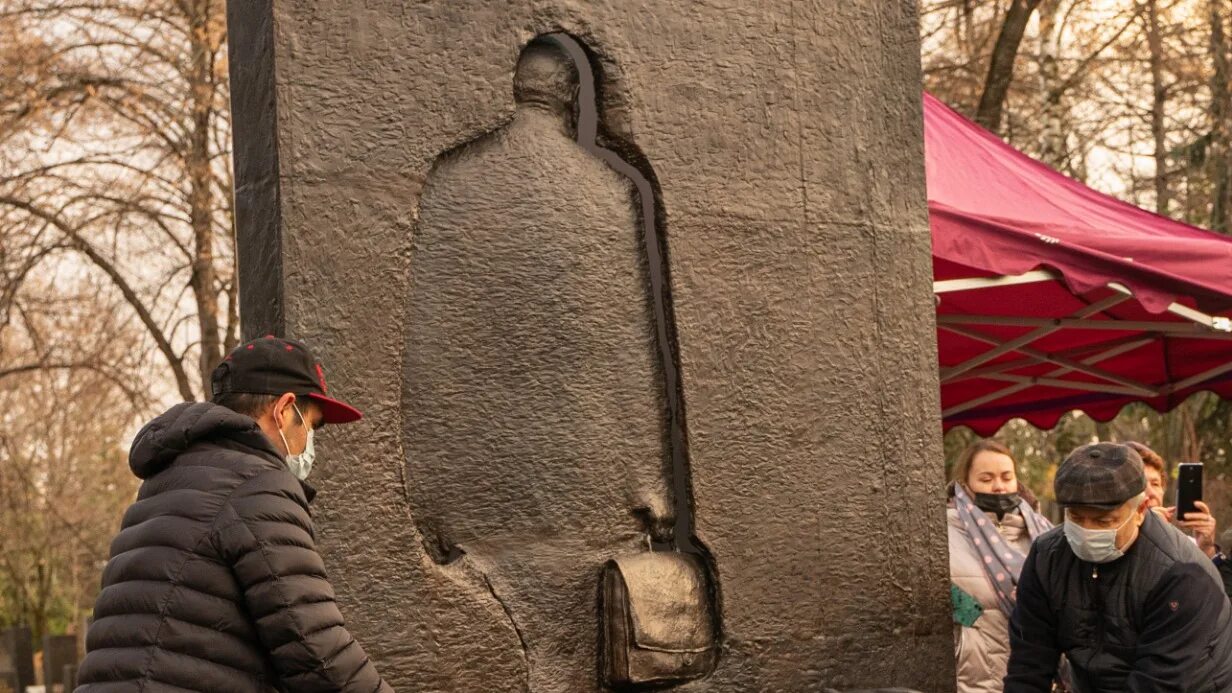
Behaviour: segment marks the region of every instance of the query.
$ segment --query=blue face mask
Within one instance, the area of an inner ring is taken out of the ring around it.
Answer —
[[[305,448],[300,454],[290,455],[290,447],[281,429],[278,430],[288,454],[286,458],[286,463],[290,471],[301,481],[306,480],[311,470],[315,456],[313,437],[314,430],[309,426],[306,441]],[[293,403],[296,413],[299,417],[301,424],[307,426],[307,422],[297,406]]]
[[[1071,548],[1080,560],[1099,564],[1111,562],[1123,556],[1124,552],[1116,547],[1116,538],[1119,531],[1134,518],[1135,513],[1131,513],[1127,519],[1115,529],[1097,530],[1086,529],[1066,518],[1064,522],[1064,533]]]

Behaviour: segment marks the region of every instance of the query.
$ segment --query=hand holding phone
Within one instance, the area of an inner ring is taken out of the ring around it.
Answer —
[[[1180,521],[1186,519],[1186,513],[1203,512],[1195,505],[1195,501],[1201,501],[1203,497],[1203,463],[1180,463],[1178,467],[1176,518]]]

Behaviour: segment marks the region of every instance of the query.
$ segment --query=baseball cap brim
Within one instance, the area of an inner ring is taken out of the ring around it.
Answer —
[[[324,424],[341,424],[354,422],[362,419],[362,412],[350,405],[335,399],[316,393],[307,393],[305,396],[313,400],[321,408]]]

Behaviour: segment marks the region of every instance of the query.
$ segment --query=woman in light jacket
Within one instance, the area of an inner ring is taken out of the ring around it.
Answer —
[[[995,440],[982,440],[967,448],[954,465],[947,512],[950,561],[956,639],[957,693],[1001,693],[1009,654],[1009,617],[1013,609],[1019,573],[1032,540],[1050,528],[1051,524],[1037,512],[1034,496],[1018,483],[1015,462],[1008,448]]]

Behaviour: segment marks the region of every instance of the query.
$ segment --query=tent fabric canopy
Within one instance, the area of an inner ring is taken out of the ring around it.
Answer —
[[[1207,389],[1227,398],[1232,390],[1232,239],[1142,210],[1091,189],[1022,154],[925,93],[924,102],[926,169],[933,251],[944,428],[965,425],[987,436],[1011,418],[1022,418],[1041,428],[1051,427],[1067,412],[1078,408],[1100,421],[1111,419],[1129,402],[1140,401],[1165,412],[1195,392]]]

